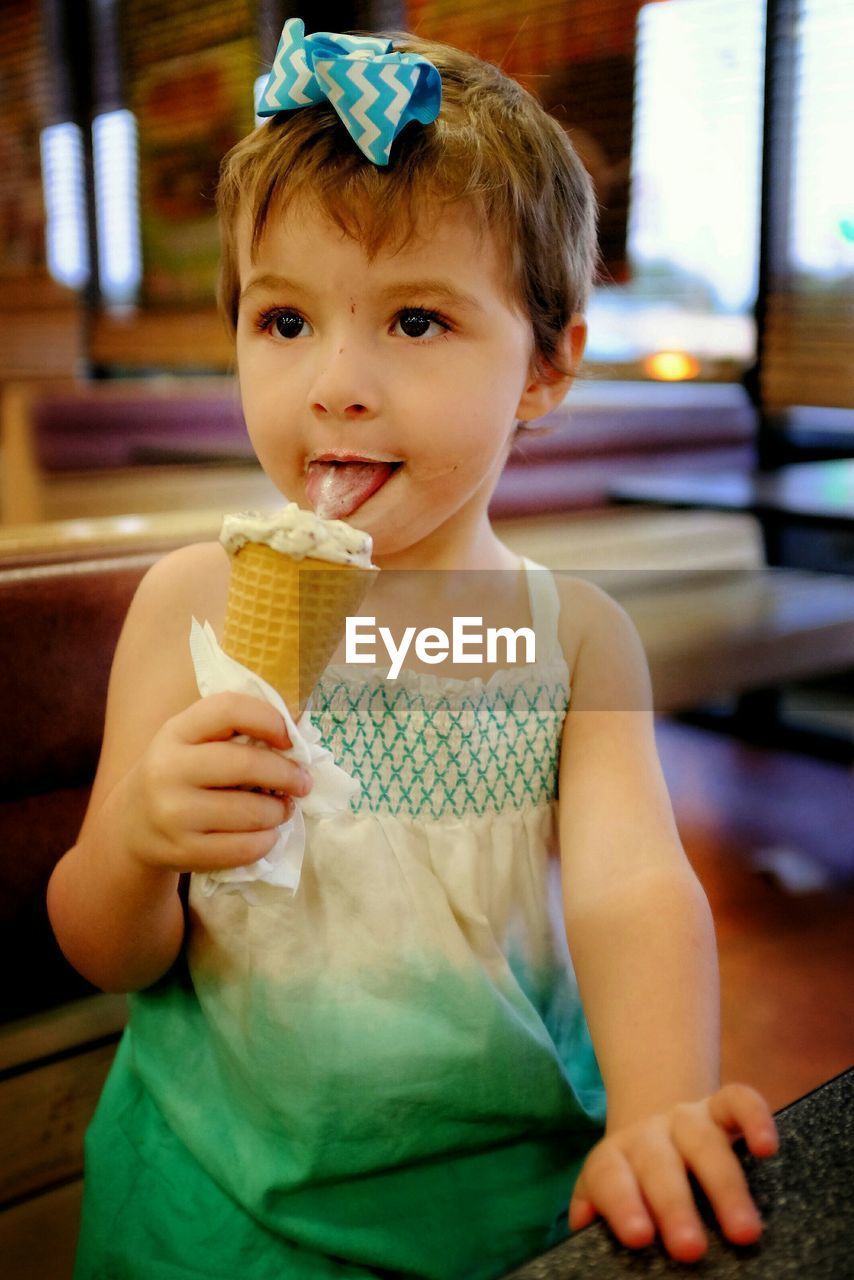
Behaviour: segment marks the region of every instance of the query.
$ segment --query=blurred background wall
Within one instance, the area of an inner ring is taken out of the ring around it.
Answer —
[[[854,197],[845,129],[854,17],[846,0],[429,0],[293,4],[267,0],[4,0],[0,25],[0,311],[18,316],[13,342],[26,368],[39,341],[23,311],[41,306],[52,315],[42,371],[69,365],[98,375],[161,367],[224,369],[229,351],[212,309],[217,249],[212,199],[220,155],[253,124],[252,85],[268,68],[284,18],[302,15],[309,30],[405,28],[467,48],[498,63],[536,93],[567,129],[594,177],[601,206],[602,283],[592,307],[589,356],[594,370],[609,377],[746,380],[770,407],[798,403],[837,406],[854,404],[851,340],[854,335]]]

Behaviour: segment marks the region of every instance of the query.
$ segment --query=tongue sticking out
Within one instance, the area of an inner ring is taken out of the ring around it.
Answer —
[[[389,462],[311,462],[308,468],[305,483],[306,496],[319,517],[326,519],[342,519],[352,514],[387,481],[397,468]]]

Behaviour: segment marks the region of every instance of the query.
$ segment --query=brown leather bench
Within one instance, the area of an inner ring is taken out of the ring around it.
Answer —
[[[111,658],[126,609],[139,578],[155,557],[150,554],[98,561],[0,570],[0,704],[4,711],[4,730],[0,738],[0,959],[5,977],[0,1005],[0,1245],[4,1276],[62,1280],[70,1274],[79,1208],[83,1135],[111,1060],[124,1018],[123,999],[92,993],[93,989],[66,964],[52,935],[45,908],[46,883],[58,858],[77,836],[97,759]]]
[[[54,944],[44,906],[44,889],[57,858],[74,841],[83,816],[99,751],[110,664],[123,618],[140,577],[157,556],[150,553],[116,559],[0,570],[0,705],[4,710],[5,730],[0,737],[0,965],[6,975],[21,974],[21,982],[4,982],[0,1010],[4,1022],[50,1003],[59,1003],[90,990],[63,961]]]

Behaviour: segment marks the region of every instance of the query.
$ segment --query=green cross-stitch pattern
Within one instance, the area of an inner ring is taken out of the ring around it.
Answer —
[[[350,802],[353,812],[379,812],[433,819],[478,815],[530,808],[550,801],[555,794],[561,726],[567,710],[568,692],[564,683],[504,686],[451,696],[395,685],[392,681],[349,680],[327,674],[316,687],[311,716],[337,762],[361,783],[361,795]]]

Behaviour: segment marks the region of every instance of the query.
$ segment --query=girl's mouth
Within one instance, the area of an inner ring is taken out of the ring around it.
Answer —
[[[309,462],[304,483],[306,497],[317,515],[326,519],[344,519],[351,515],[381,488],[401,467],[403,463],[380,460],[324,458]]]

